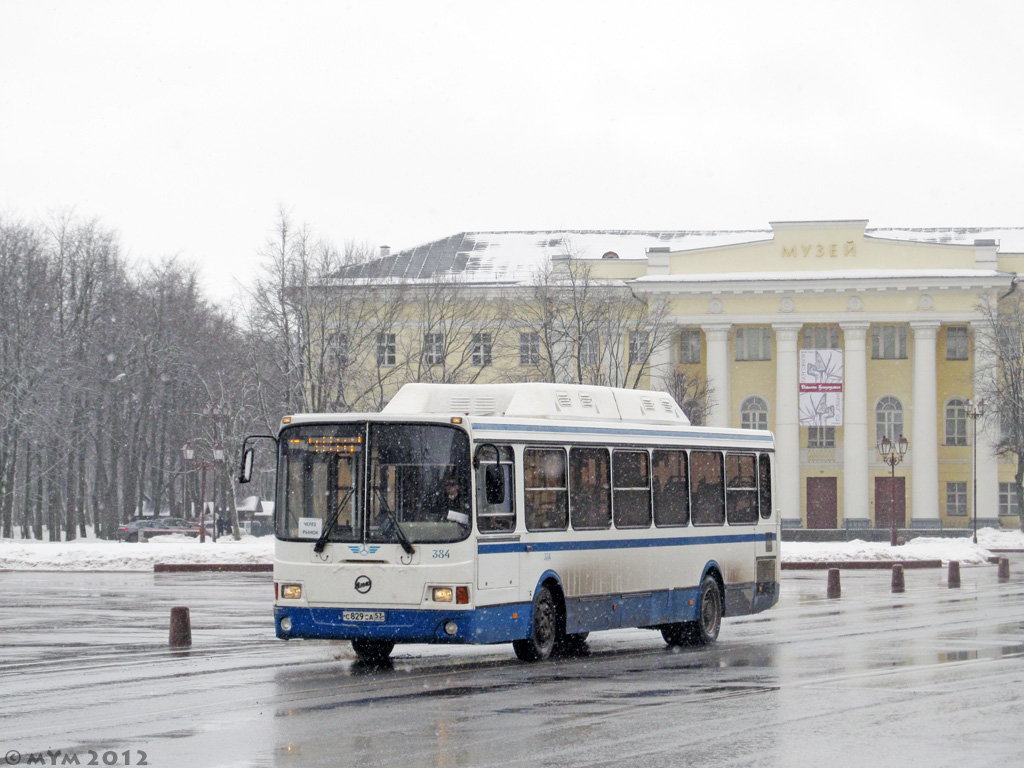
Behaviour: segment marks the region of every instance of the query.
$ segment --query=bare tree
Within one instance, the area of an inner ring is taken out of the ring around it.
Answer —
[[[997,447],[999,455],[1016,457],[1016,469],[1014,477],[1020,526],[1024,532],[1024,298],[1014,282],[1013,290],[998,299],[990,295],[980,303],[978,308],[983,317],[983,332],[974,334],[975,355],[988,358],[994,365],[982,366],[979,378],[975,383],[976,395],[987,400],[989,413],[998,420],[999,436]]]
[[[637,295],[625,282],[596,277],[594,263],[573,250],[567,242],[564,253],[538,271],[526,300],[515,288],[506,298],[511,327],[535,340],[538,349],[532,360],[525,351],[520,360],[532,369],[532,378],[549,381],[637,388],[650,373],[652,359],[671,342],[671,327],[667,320],[667,308],[664,302]]]
[[[715,404],[713,387],[705,377],[692,372],[675,369],[664,378],[664,385],[666,390],[680,406],[692,424],[698,426],[706,424],[707,416]]]
[[[494,298],[488,288],[470,285],[454,274],[439,276],[409,288],[407,317],[415,318],[415,322],[409,323],[402,337],[405,341],[404,356],[407,362],[406,382],[474,383],[494,361],[494,344],[501,336],[506,320],[504,313],[495,310]]]

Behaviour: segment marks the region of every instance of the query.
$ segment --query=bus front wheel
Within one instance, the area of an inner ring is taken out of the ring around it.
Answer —
[[[353,639],[351,642],[353,649],[357,656],[362,662],[370,664],[379,664],[386,661],[389,657],[395,645],[394,641],[366,639]]]
[[[718,638],[723,612],[721,593],[716,579],[708,574],[702,582],[699,592],[698,621],[673,624],[662,628],[663,639],[670,645],[706,645],[714,642]]]
[[[513,649],[520,660],[530,662],[547,660],[551,657],[558,640],[559,617],[556,602],[550,590],[542,585],[537,591],[534,599],[532,628],[531,635],[527,638],[513,641]]]

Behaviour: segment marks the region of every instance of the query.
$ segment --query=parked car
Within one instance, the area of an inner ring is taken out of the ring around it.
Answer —
[[[153,536],[176,534],[182,534],[190,536],[199,536],[199,526],[183,518],[161,518],[136,520],[125,525],[120,526],[118,530],[118,539],[122,541],[135,542],[143,541]]]

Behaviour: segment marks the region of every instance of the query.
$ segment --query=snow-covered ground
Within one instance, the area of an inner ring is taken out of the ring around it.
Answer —
[[[0,570],[117,571],[151,571],[156,563],[223,563],[232,564],[271,563],[273,556],[273,536],[244,536],[238,541],[223,536],[214,544],[209,538],[205,543],[180,535],[155,537],[147,543],[123,543],[100,540],[89,537],[68,542],[55,542],[19,539],[0,539]],[[1002,531],[986,528],[978,531],[979,545],[974,545],[969,536],[955,539],[918,538],[894,549],[887,543],[875,543],[858,540],[834,543],[810,543],[782,542],[783,562],[826,561],[830,562],[876,560],[880,561],[909,560],[958,560],[963,565],[984,564],[996,549],[1024,550],[1024,533],[1017,531]]]
[[[155,537],[144,543],[125,543],[88,537],[67,542],[55,542],[20,539],[0,539],[0,570],[115,571],[152,571],[155,563],[218,563],[241,564],[272,562],[274,537],[270,536],[257,537],[244,536],[236,542],[231,536],[219,537],[215,544],[209,537],[203,544],[194,538],[178,534]]]
[[[1020,531],[1001,531],[990,528],[983,528],[978,530],[978,544],[974,544],[970,533],[961,538],[915,538],[900,546],[894,548],[887,542],[867,542],[860,540],[818,543],[782,542],[782,558],[784,562],[803,562],[894,561],[940,560],[945,564],[952,560],[959,561],[963,565],[984,564],[993,556],[992,550],[1024,550],[1024,534]]]

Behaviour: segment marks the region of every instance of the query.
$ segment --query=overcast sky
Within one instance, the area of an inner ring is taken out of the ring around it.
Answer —
[[[1015,0],[800,2],[388,2],[59,2],[0,0],[0,212],[33,221],[67,208],[119,231],[124,251],[137,261],[173,255],[201,264],[211,296],[226,299],[235,279],[245,282],[256,254],[273,228],[279,207],[337,244],[350,240],[403,248],[466,230],[553,228],[682,229],[763,227],[775,220],[867,218],[872,226],[1024,226],[1024,44],[1024,4]]]

